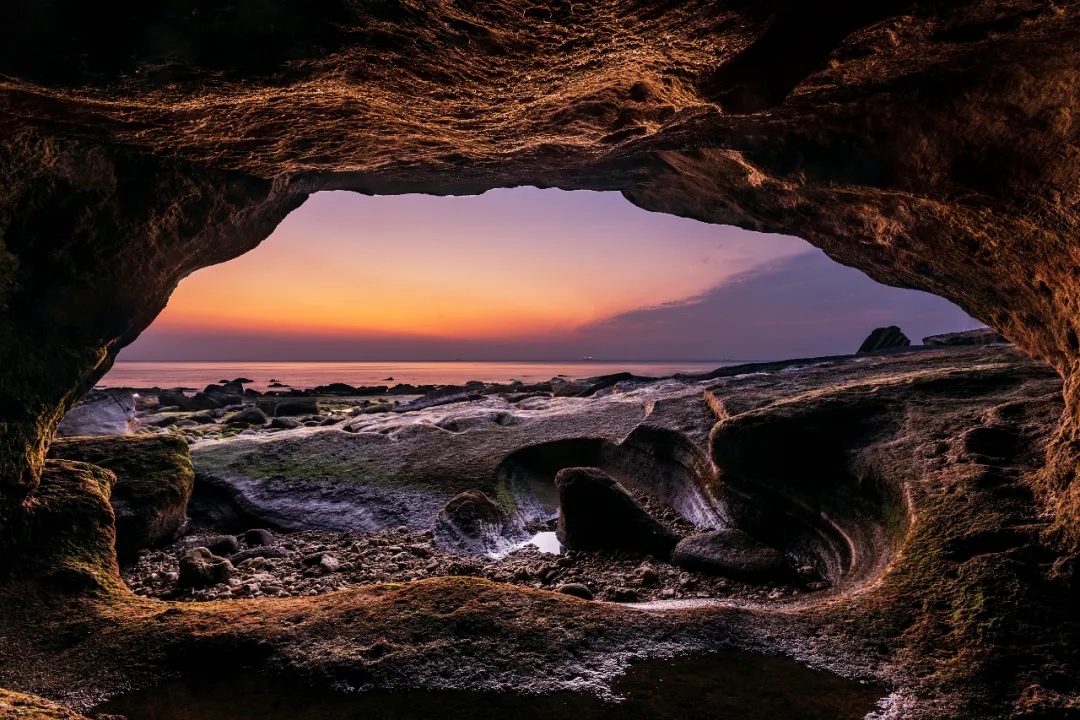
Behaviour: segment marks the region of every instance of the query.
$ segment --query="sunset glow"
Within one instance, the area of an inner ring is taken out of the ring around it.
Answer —
[[[808,251],[808,245],[794,238],[761,235],[643,211],[616,194],[515,189],[497,190],[475,197],[404,196],[372,198],[349,193],[320,193],[287,218],[258,249],[232,262],[200,271],[181,282],[155,329],[276,333],[388,335],[470,338],[518,337],[565,331],[637,308],[673,302],[704,292],[730,276],[762,264]]]

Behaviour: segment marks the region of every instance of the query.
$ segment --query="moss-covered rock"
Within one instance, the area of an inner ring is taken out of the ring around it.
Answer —
[[[87,720],[84,716],[42,698],[0,688],[0,717],[10,720]]]
[[[14,529],[15,550],[0,558],[0,578],[11,580],[33,580],[51,590],[66,594],[92,593],[123,588],[116,561],[114,515],[108,499],[116,478],[111,471],[86,463],[46,459],[39,487],[26,503]]]
[[[138,550],[152,546],[173,536],[184,523],[194,480],[194,473],[187,443],[182,437],[171,435],[139,435],[65,439],[54,442],[49,451],[49,457],[90,463],[111,470],[117,478],[110,499],[116,518],[117,553],[122,560],[132,557]]]

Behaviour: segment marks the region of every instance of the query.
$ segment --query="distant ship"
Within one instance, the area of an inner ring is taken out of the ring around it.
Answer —
[[[581,359],[585,361],[589,361],[593,360],[593,357],[592,356],[585,356]]]

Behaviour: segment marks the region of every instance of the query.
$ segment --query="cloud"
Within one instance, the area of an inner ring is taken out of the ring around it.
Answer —
[[[744,272],[700,295],[682,301],[633,310],[578,329],[574,334],[597,349],[591,354],[618,357],[631,351],[634,357],[657,359],[770,359],[854,352],[872,329],[885,325],[899,325],[916,344],[926,335],[977,327],[982,325],[947,300],[925,293],[880,285],[857,270],[836,263],[818,250]]]

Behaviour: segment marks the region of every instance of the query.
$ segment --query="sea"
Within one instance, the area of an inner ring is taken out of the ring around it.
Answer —
[[[554,377],[579,379],[628,371],[639,376],[663,377],[681,373],[699,374],[737,363],[724,361],[648,362],[580,361],[576,362],[455,362],[116,362],[112,370],[99,382],[98,387],[165,388],[178,387],[200,389],[212,383],[239,378],[252,380],[245,386],[261,391],[268,389],[271,381],[301,389],[338,382],[359,386],[405,384],[463,384],[468,381],[497,382],[504,383],[517,380],[527,384],[549,380]]]

